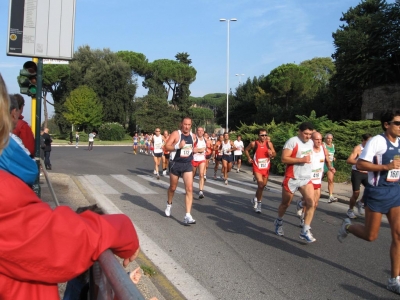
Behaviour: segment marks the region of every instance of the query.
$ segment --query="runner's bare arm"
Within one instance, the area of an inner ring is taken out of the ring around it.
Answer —
[[[394,169],[400,169],[400,160],[394,160],[390,163],[385,165],[378,165],[362,159],[358,159],[356,164],[356,168],[359,170],[364,171],[371,171],[373,172],[386,171]]]
[[[273,142],[269,142],[268,145],[270,149],[271,153],[270,154],[271,159],[275,158],[276,156],[276,152],[272,143]]]
[[[249,163],[252,163],[253,161],[251,157],[250,156],[249,151],[253,149],[255,144],[254,140],[253,142],[248,143],[250,144],[245,148],[245,154],[247,157]]]
[[[355,165],[357,163],[357,159],[361,152],[361,147],[358,145],[354,147],[352,152],[349,156],[346,161],[347,164]]]
[[[179,140],[179,133],[178,131],[174,131],[169,137],[165,145],[165,149],[168,151],[173,151],[175,150],[175,146]]]

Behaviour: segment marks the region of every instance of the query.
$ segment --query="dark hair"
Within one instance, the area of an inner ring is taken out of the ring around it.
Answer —
[[[398,110],[394,111],[392,110],[388,110],[384,112],[383,112],[381,116],[381,125],[383,130],[386,131],[386,129],[384,125],[384,123],[388,123],[393,120],[394,117],[396,116],[400,116],[400,111]]]
[[[263,128],[261,129],[259,129],[259,133],[264,132],[264,130],[267,134],[267,130]]]
[[[362,140],[365,141],[372,137],[372,135],[368,133],[362,135]]]
[[[300,124],[298,128],[300,131],[304,131],[308,129],[309,130],[314,130],[314,127],[312,123],[308,122],[304,122]]]
[[[14,109],[19,110],[18,105],[18,103],[15,97],[14,96],[14,95],[9,94],[10,104],[10,114]]]
[[[18,107],[20,111],[21,109],[25,104],[25,101],[23,97],[21,96],[23,95],[17,94],[12,95],[14,96],[18,103]]]

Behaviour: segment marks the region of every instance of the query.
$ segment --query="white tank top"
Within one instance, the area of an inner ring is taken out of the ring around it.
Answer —
[[[161,135],[157,137],[155,134],[153,137],[154,148],[153,152],[156,153],[161,153],[163,152],[162,148],[163,142],[162,136]]]
[[[197,138],[197,145],[196,147],[200,149],[202,148],[205,150],[201,153],[194,153],[193,156],[193,160],[196,161],[203,161],[205,160],[206,142],[204,138],[204,136],[201,141],[200,138]]]
[[[229,139],[227,144],[226,145],[224,140],[222,143],[222,151],[223,155],[231,155],[231,152],[228,151],[232,149],[230,148],[232,148],[231,143]]]
[[[314,152],[314,148],[313,147],[312,156],[312,177],[311,179],[313,184],[321,184],[322,177],[324,168],[325,156],[324,149],[322,145],[320,147],[320,151],[318,152]]]

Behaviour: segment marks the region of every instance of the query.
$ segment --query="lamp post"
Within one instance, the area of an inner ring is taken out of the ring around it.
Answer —
[[[226,92],[227,96],[226,103],[226,132],[228,132],[229,114],[229,44],[230,38],[229,40],[230,30],[230,22],[233,21],[237,21],[237,19],[236,18],[233,18],[229,19],[220,19],[221,22],[227,22],[227,81]]]
[[[244,76],[246,74],[236,74],[234,75],[239,76],[239,86],[241,82],[241,76]]]

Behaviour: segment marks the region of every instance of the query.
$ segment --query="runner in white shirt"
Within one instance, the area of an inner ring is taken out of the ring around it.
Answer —
[[[157,179],[160,179],[159,171],[159,167],[163,153],[163,146],[165,143],[164,138],[161,134],[160,132],[160,128],[156,128],[155,131],[155,135],[152,136],[151,144],[153,148],[154,168],[154,174],[156,175]]]
[[[236,149],[234,152],[234,161],[237,166],[237,168],[236,172],[239,173],[240,171],[242,160],[242,156],[244,148],[244,145],[242,140],[241,139],[241,135],[238,135],[237,138],[238,139],[234,141],[234,146],[235,144]]]
[[[193,167],[193,177],[194,179],[197,169],[199,169],[199,199],[205,198],[204,197],[203,189],[204,187],[204,176],[206,164],[206,141],[204,137],[204,130],[202,127],[198,127],[197,130],[197,140],[194,146],[193,155],[192,165]]]
[[[321,185],[325,162],[330,171],[331,169],[334,175],[335,169],[331,167],[329,158],[329,154],[326,148],[322,144],[322,135],[318,132],[313,132],[311,139],[314,143],[312,151],[312,163],[311,180],[313,185],[314,191],[314,203],[315,209],[317,208],[321,193]],[[303,203],[302,199],[298,199],[296,204],[297,214],[300,218],[300,227],[303,227],[305,222],[304,219],[305,207],[303,207]]]

